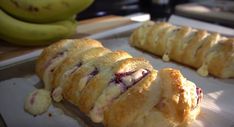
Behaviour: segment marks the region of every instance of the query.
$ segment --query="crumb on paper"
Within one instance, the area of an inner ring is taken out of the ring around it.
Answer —
[[[52,117],[52,113],[48,113],[48,116],[51,117]]]

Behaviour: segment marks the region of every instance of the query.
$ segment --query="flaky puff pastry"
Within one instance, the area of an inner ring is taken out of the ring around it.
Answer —
[[[234,71],[233,64],[234,66],[233,57],[233,48],[234,40],[229,38],[222,37],[216,33],[209,33],[205,30],[193,29],[189,27],[185,26],[175,26],[168,23],[162,22],[155,23],[155,22],[150,21],[145,23],[140,27],[134,31],[130,37],[130,44],[138,48],[152,53],[159,56],[162,56],[162,59],[165,61],[173,60],[188,66],[198,69],[198,73],[203,76],[207,76],[209,73],[215,76],[222,78],[229,78],[234,77]],[[230,49],[220,50],[223,57],[214,57],[218,55],[212,55],[216,49],[217,45],[230,45]],[[225,58],[229,59],[225,61],[222,60]],[[206,64],[206,61],[209,61],[209,64]],[[224,43],[226,44],[219,44]],[[216,65],[216,67],[213,66]]]
[[[156,24],[153,23],[155,22],[148,22],[146,23],[145,23],[140,27],[133,32],[131,36],[130,40],[137,40],[139,41],[134,41],[134,43],[130,43],[133,45],[137,47],[140,47],[145,50],[150,50],[152,52],[156,54],[163,54],[163,52],[165,52],[166,45],[162,42],[167,38],[163,36],[165,36],[165,33],[170,32],[172,29],[170,24],[164,22]],[[155,50],[151,48],[149,49],[149,47],[155,47],[156,45],[161,48],[157,48],[160,50]],[[162,38],[161,41],[156,42],[152,42],[152,40],[159,40],[157,39]],[[155,34],[156,33],[158,34]]]
[[[99,73],[104,70],[110,67],[111,65],[120,60],[128,58],[129,58],[133,57],[126,52],[124,51],[119,50],[121,51],[116,51],[108,53],[105,55],[97,58],[90,61],[86,64],[80,67],[80,69],[73,73],[68,80],[68,82],[66,82],[66,84],[64,88],[63,95],[64,97],[75,105],[79,106],[79,99],[80,93],[86,86],[89,81]]]
[[[185,79],[178,70],[175,70],[170,68],[166,68],[157,72],[153,72],[148,76],[141,81],[142,83],[130,89],[120,97],[105,111],[104,116],[104,124],[108,127],[140,127],[144,126],[149,127],[163,126],[168,127],[181,126],[185,126],[187,125],[196,118],[200,111],[200,101],[202,97],[202,93],[199,88],[197,88],[195,84]]]
[[[201,74],[205,74],[205,75],[209,72],[215,76],[225,78],[234,77],[234,39],[230,39],[222,38],[224,39],[220,41],[207,53],[206,58],[203,62],[202,66],[201,67],[198,71],[200,71]]]
[[[90,43],[81,43],[85,46],[80,50],[78,52],[72,51],[57,64],[53,65],[54,71],[51,76],[52,80],[55,84],[49,84],[49,87],[54,89],[52,95],[55,101],[59,101],[63,98],[78,107],[83,112],[90,117],[93,122],[102,123],[106,127],[144,127],[167,126],[185,126],[196,118],[200,111],[200,103],[202,96],[202,92],[200,88],[197,88],[195,84],[185,79],[179,71],[171,68],[164,69],[157,72],[148,61],[140,58],[132,58],[127,52],[121,51],[116,51],[112,52],[100,46],[95,46],[87,48]],[[217,55],[217,51],[221,51],[227,53],[233,49],[231,43],[218,45],[207,52],[200,51],[200,55],[218,59],[223,53]],[[171,34],[178,30],[175,28],[169,29],[170,25],[164,23],[164,27],[157,26],[161,29],[157,32],[168,32]],[[191,29],[184,28],[184,35],[189,40],[194,33],[190,34],[185,34]],[[207,40],[204,47],[211,47],[216,43],[208,40]],[[60,98],[56,98],[57,91],[62,97]],[[63,77],[65,73],[70,73],[70,75]],[[230,40],[223,38],[222,41],[230,41]],[[169,47],[168,45],[160,44],[164,47]],[[160,51],[168,51],[166,48]],[[182,43],[180,47],[185,48]],[[209,54],[214,54],[214,56],[209,56]],[[210,64],[209,59],[206,63]],[[46,80],[42,77],[39,77],[43,80]],[[162,30],[167,27],[166,31]],[[43,62],[39,62],[40,64],[44,64]],[[64,83],[60,81],[64,79]],[[219,36],[213,36],[214,38]],[[228,61],[230,59],[224,59]],[[73,48],[78,50],[78,48]]]
[[[70,76],[78,70],[83,65],[84,65],[93,59],[100,57],[106,54],[111,52],[110,50],[103,47],[94,47],[87,50],[80,52],[78,52],[71,54],[58,66],[54,73],[54,77],[51,85],[53,90],[53,92],[52,96],[55,101],[57,101],[57,102],[62,100],[62,94],[61,96],[64,86],[65,88],[66,83]]]
[[[145,75],[139,74],[139,76],[134,76],[138,79],[133,79],[134,77],[130,77],[126,80],[130,81],[127,83],[125,80],[125,83],[126,84],[121,84],[121,80],[124,83],[124,79],[120,79],[125,77],[130,76],[140,69],[145,69],[146,74],[154,68],[149,64],[149,62],[143,59],[139,58],[128,58],[119,61],[112,65],[111,68],[105,70],[105,71],[101,72],[91,80],[90,81],[82,91],[79,98],[79,106],[81,111],[84,112],[89,115],[94,122],[102,122],[103,117],[102,113],[111,103],[113,101],[120,96],[121,93],[128,89],[127,87],[125,90],[125,88],[127,84],[129,88],[134,85],[138,83],[139,78],[141,78]],[[117,82],[115,78],[120,78]],[[125,86],[121,86],[121,85],[125,85]],[[122,75],[123,77],[120,76]]]
[[[62,40],[54,44],[49,46],[50,47],[45,48],[39,57],[36,66],[36,72],[40,78],[42,78],[45,85],[45,87],[47,90],[51,90],[51,78],[52,80],[54,75],[53,73],[57,66],[70,54],[72,54],[72,52],[80,52],[92,47],[102,47],[102,44],[99,42],[95,40],[91,39],[85,39],[68,39]]]

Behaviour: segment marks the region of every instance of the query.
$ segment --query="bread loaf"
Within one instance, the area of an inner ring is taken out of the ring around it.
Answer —
[[[63,40],[44,49],[37,62],[36,69],[38,76],[42,79],[45,84],[45,89],[49,89],[51,91],[53,99],[58,102],[64,99],[73,104],[88,116],[94,122],[101,123],[106,127],[143,127],[166,126],[170,127],[181,126],[187,126],[199,115],[202,96],[202,91],[195,84],[184,78],[180,71],[170,68],[166,68],[158,71],[153,68],[149,61],[142,58],[134,58],[125,51],[111,51],[103,47],[100,42],[90,39],[76,39],[74,40]]]
[[[203,76],[207,76],[209,73],[217,77],[222,78],[234,78],[234,38],[227,38],[220,35],[216,33],[210,33],[204,30],[195,29],[185,26],[177,26],[164,22],[156,22],[148,21],[134,31],[131,35],[129,40],[131,45],[143,50],[162,57],[163,60],[166,61],[172,60],[177,62],[191,67],[197,69],[198,73]]]

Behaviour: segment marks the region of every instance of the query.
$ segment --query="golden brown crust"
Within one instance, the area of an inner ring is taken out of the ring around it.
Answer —
[[[113,69],[112,70],[117,73],[131,72],[132,71],[142,68],[146,69],[150,71],[154,69],[153,68],[151,64],[149,63],[150,62],[142,58],[128,58],[123,60],[122,60],[118,62],[113,66],[112,67]]]
[[[58,42],[57,42],[52,45],[49,45],[51,46],[45,48],[39,57],[38,56],[36,67],[36,72],[39,77],[42,78],[43,76],[42,77],[44,70],[44,66],[46,65],[43,65],[57,53],[64,48],[66,44],[68,44],[72,42],[72,40],[62,40]]]
[[[51,59],[52,59],[58,55],[60,53],[66,52],[70,52],[77,51],[85,49],[85,47],[102,47],[102,44],[99,42],[95,40],[91,39],[83,38],[85,39],[68,39],[62,40],[44,49],[42,53],[39,57],[37,61],[36,68],[36,72],[40,78],[43,78],[44,73],[47,68],[51,63],[49,63]]]
[[[144,44],[146,40],[145,37],[146,39],[146,34],[145,30],[147,30],[155,24],[152,22],[147,22],[143,24],[141,28],[140,26],[140,28],[135,30],[130,38],[130,43],[133,42],[135,42],[131,44],[137,46],[142,46],[143,44],[143,42]]]
[[[186,80],[179,71],[169,68],[165,68],[167,69],[160,70],[156,78],[156,71],[154,76],[150,75],[145,78],[141,81],[136,86],[131,88],[125,93],[115,101],[112,104],[104,113],[104,124],[108,127],[127,127],[132,126],[136,127],[145,126],[149,127],[158,125],[159,126],[185,126],[187,125],[196,118],[200,111],[200,104],[201,103],[197,104],[197,97],[196,86],[191,82]]]
[[[160,33],[162,29],[170,26],[171,25],[165,22],[158,22],[160,23],[156,23],[149,29],[148,33],[144,33],[149,35],[145,35],[148,36],[144,39],[146,40],[145,43],[145,49],[149,49],[150,51],[150,52],[154,53],[156,50],[153,48],[147,48],[150,47],[156,47],[157,43],[157,40],[161,38],[161,37],[154,33]],[[154,42],[151,42],[152,41]]]
[[[103,47],[93,47],[93,48],[85,50],[86,51],[74,53],[67,57],[57,68],[54,73],[54,78],[51,85],[52,85],[52,88],[57,88],[55,87],[63,85],[62,82],[66,82],[60,80],[67,80],[63,78],[64,74],[68,71],[72,69],[74,69],[75,66],[81,66],[78,64],[86,64],[86,63],[94,58],[99,57],[107,53],[111,52],[110,50]],[[65,65],[67,66],[64,66]]]
[[[157,55],[161,56],[165,54],[168,46],[166,45],[170,45],[167,43],[170,43],[170,40],[173,39],[174,36],[170,36],[168,35],[173,35],[172,32],[173,34],[176,29],[176,27],[172,26],[170,27],[168,27],[162,30],[159,34],[160,37],[157,42],[155,49],[153,53],[155,53]],[[150,48],[149,46],[148,48]]]
[[[69,81],[64,90],[64,95],[68,100],[72,100],[74,104],[79,106],[79,96],[83,96],[81,95],[79,95],[82,90],[86,84],[81,85],[80,81],[88,76],[89,76],[90,72],[91,74],[96,68],[99,72],[104,70],[109,67],[116,62],[123,59],[129,58],[131,57],[127,52],[121,51],[114,51],[116,52],[109,53],[99,58],[95,59],[92,61],[91,61],[85,65],[80,67],[80,68],[78,71],[71,75],[71,78],[69,78]],[[83,109],[82,107],[81,110]]]
[[[234,77],[234,71],[233,73],[234,67],[234,39],[229,39],[219,42],[216,49],[214,52],[216,52],[212,58],[209,62],[208,64],[208,68],[209,72],[216,76],[224,78],[227,78],[231,76]]]
[[[107,127],[139,127],[144,126],[148,127],[159,126],[178,126],[187,125],[196,118],[200,111],[200,101],[202,94],[198,95],[196,85],[185,79],[179,71],[174,69],[169,68],[163,69],[157,72],[147,60],[140,58],[132,58],[127,52],[121,51],[112,52],[107,49],[103,48],[99,42],[94,44],[92,40],[80,41],[82,40],[74,40],[67,46],[63,40],[60,44],[55,44],[45,49],[44,53],[40,56],[38,64],[43,64],[36,68],[41,68],[52,58],[59,52],[64,49],[67,50],[71,49],[70,53],[58,64],[54,65],[55,71],[51,73],[53,79],[54,85],[50,84],[50,87],[56,88],[51,95],[54,96],[54,91],[59,93],[67,100],[79,108],[95,122],[101,122]],[[234,50],[233,40],[225,39],[217,45],[213,46],[214,41],[208,39],[205,45],[199,45],[202,47],[213,47],[209,52],[201,51],[201,56],[213,58],[207,61],[208,66],[215,60],[229,53]],[[167,37],[177,31],[181,31],[179,36],[192,36],[188,34],[189,29],[185,28],[178,29],[175,27],[171,28],[166,22],[163,26],[153,26],[156,28],[161,28],[157,32],[164,32],[168,33],[162,39],[168,40],[166,44],[162,44],[165,50],[169,55],[173,48],[167,49],[172,43],[176,41],[174,37]],[[61,77],[66,73],[75,67],[79,64],[79,68],[66,77]],[[183,49],[183,43],[177,42],[177,46]],[[233,57],[226,59],[229,63],[233,62]],[[138,43],[149,43],[148,40],[143,40]],[[194,42],[185,42],[189,45]],[[198,50],[197,46],[192,50]],[[149,28],[152,24],[145,26]],[[78,49],[80,52],[73,52]],[[52,54],[46,57],[47,53]],[[60,100],[59,96],[55,101]],[[150,46],[155,46],[158,44],[154,44]],[[40,73],[49,73],[41,71]],[[64,83],[60,81],[64,79]],[[72,42],[77,41],[77,44]],[[226,67],[226,64],[221,65]],[[61,87],[63,89],[56,89]],[[150,29],[148,32],[152,32]],[[228,66],[231,68],[234,66]]]
[[[152,84],[152,83],[155,79],[157,75],[157,71],[152,71],[152,72],[134,86],[127,91],[116,100],[112,103],[106,111],[104,111],[104,125],[108,127],[126,127],[130,125],[138,115],[141,115],[141,113],[147,111],[151,109],[154,102],[155,101],[157,101],[159,94],[155,94],[155,91],[159,90],[158,89],[157,84]]]
[[[158,77],[161,83],[162,87],[162,94],[161,96],[162,100],[157,104],[155,108],[162,112],[165,116],[166,117],[172,121],[177,124],[185,124],[191,121],[191,119],[195,119],[196,118],[191,118],[192,115],[192,117],[196,117],[198,115],[194,116],[194,110],[196,109],[200,109],[200,108],[196,106],[200,105],[197,100],[198,98],[196,89],[196,85],[191,82],[186,80],[178,70],[173,69],[169,68],[166,68],[159,71]],[[197,114],[200,112],[196,113]]]
[[[91,80],[90,81],[85,88],[81,91],[80,96],[78,100],[79,100],[78,102],[80,110],[85,113],[88,114],[93,105],[96,100],[100,95],[101,93],[107,86],[113,76],[113,72],[112,74],[109,70],[105,70],[104,72],[99,74],[96,76]]]
[[[168,55],[169,53],[170,58],[178,62],[181,62],[181,56],[183,52],[182,52],[181,48],[183,43],[182,42],[180,39],[183,38],[185,38],[189,31],[190,33],[191,29],[190,27],[183,26],[180,28],[179,29],[176,36],[170,41],[172,41],[171,44],[171,50],[170,48]]]
[[[188,43],[188,44],[184,50],[183,49],[182,57],[181,55],[182,60],[181,62],[186,65],[196,68],[197,68],[201,66],[201,63],[200,65],[196,64],[195,54],[196,54],[198,48],[202,45],[203,41],[202,40],[207,36],[207,32],[203,30],[198,30],[194,36]]]
[[[214,46],[217,42],[218,39],[219,41],[220,35],[217,33],[212,33],[211,35],[206,38],[206,41],[205,39],[202,45],[197,51],[195,55],[196,60],[195,64],[199,65],[200,67],[205,59],[205,55],[206,56],[208,52],[208,48],[209,49]],[[198,68],[197,66],[196,68]]]
[[[176,126],[175,123],[174,123],[165,117],[162,112],[158,111],[156,108],[153,108],[147,112],[142,113],[142,115],[141,115],[129,126],[134,127],[174,127]]]
[[[154,46],[158,43],[157,42],[161,37],[158,35],[154,33],[156,33],[160,34],[160,33],[162,30],[171,26],[169,23],[163,22],[157,22],[159,23],[155,23],[150,29],[148,35],[145,36],[148,36],[144,39],[146,39],[146,45],[148,45],[154,47],[156,47]],[[154,41],[152,44],[151,41]]]
[[[181,100],[177,97],[182,97],[183,91],[182,86],[183,82],[181,78],[183,78],[179,72],[178,71],[169,69],[167,70],[163,69],[165,70],[159,72],[160,79],[163,84],[162,84],[163,86],[162,87],[166,89],[166,88],[170,90],[168,92],[167,94],[163,93],[165,97],[166,96],[170,96],[168,97],[172,100],[164,100],[168,102],[163,103],[167,106],[163,107],[161,107],[157,105],[156,104],[157,109],[164,113],[166,116],[179,121],[179,122],[183,121],[183,120],[185,113],[182,112],[189,110],[185,107],[183,106],[183,102],[185,98],[182,98]],[[176,117],[172,117],[173,113],[170,112],[171,108],[175,108],[172,110],[177,111],[179,111],[175,113]],[[173,95],[177,95],[177,96],[173,98]],[[180,109],[183,109],[184,107],[185,109],[181,111]],[[173,105],[172,107],[170,106]]]
[[[223,58],[228,58],[232,57],[233,52],[232,50],[228,50],[229,53],[224,53],[224,50],[219,50],[222,52],[219,57],[215,57],[209,58],[207,54],[213,49],[213,47],[221,42],[228,43],[228,41],[221,41],[225,38],[220,36],[220,35],[216,33],[209,33],[203,30],[192,29],[188,27],[179,27],[168,24],[162,23],[146,22],[140,27],[134,31],[130,37],[130,44],[138,48],[152,53],[159,56],[163,56],[163,61],[168,61],[171,59],[178,62],[191,67],[198,69],[198,73],[205,77],[209,73],[218,77],[223,78],[229,78],[234,77],[234,68],[231,67],[234,63],[232,60],[228,60],[228,62],[224,61],[221,66],[217,67],[222,62],[220,61],[227,60]],[[228,39],[230,43],[234,39]],[[209,65],[205,62],[210,61]],[[206,60],[211,58],[212,60]]]
[[[111,70],[107,70],[102,73],[101,73],[91,80],[84,89],[83,89],[79,98],[79,102],[80,108],[83,112],[88,113],[91,108],[96,100],[100,95],[104,89],[108,84],[114,76],[114,74],[118,73],[131,72],[142,68],[150,71],[154,68],[149,64],[149,62],[143,59],[137,58],[128,58],[119,61],[113,65],[112,64]]]

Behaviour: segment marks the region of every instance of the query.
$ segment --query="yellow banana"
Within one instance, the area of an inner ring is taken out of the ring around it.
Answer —
[[[69,36],[75,33],[77,25],[76,21],[72,19],[67,20],[54,23],[46,24],[39,24],[24,22],[14,18],[5,13],[4,11],[0,10],[0,38],[9,42],[20,45],[32,45],[30,46],[37,45],[45,45],[57,40],[68,37]]]
[[[82,11],[88,7],[93,1],[94,0],[0,0],[0,6],[3,10],[17,18],[25,21],[41,23],[47,23],[61,20],[65,20],[73,15],[78,13]]]

